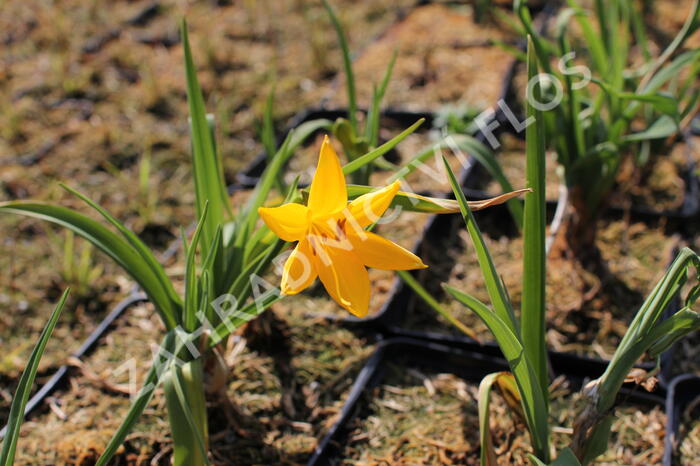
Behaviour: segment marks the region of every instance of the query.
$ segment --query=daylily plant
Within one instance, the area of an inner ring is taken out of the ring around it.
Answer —
[[[370,297],[370,283],[366,267],[388,270],[413,270],[427,267],[420,258],[404,248],[384,238],[365,229],[379,220],[391,203],[399,190],[400,182],[396,181],[385,187],[363,195],[348,203],[347,187],[340,161],[329,140],[326,136],[321,147],[317,169],[310,187],[307,206],[296,202],[272,208],[259,207],[259,215],[271,230],[283,240],[298,243],[284,265],[280,291],[286,295],[297,294],[310,286],[318,276],[330,296],[340,305],[356,316],[363,317],[367,315]]]

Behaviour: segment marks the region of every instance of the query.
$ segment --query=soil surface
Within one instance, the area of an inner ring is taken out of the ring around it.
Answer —
[[[210,431],[211,453],[216,464],[302,464],[311,454],[320,435],[331,426],[357,373],[374,347],[370,342],[323,320],[301,319],[282,305],[255,321],[259,328],[243,330],[230,340],[223,357],[223,379],[213,377],[207,381]],[[129,394],[138,390],[150,364],[154,343],[159,341],[164,333],[151,305],[141,305],[128,310],[94,353],[81,361],[71,360],[73,367],[69,384],[48,398],[45,406],[23,425],[16,464],[26,465],[47,464],[93,464],[123,419],[130,404]],[[168,464],[172,452],[164,396],[158,388],[144,413],[120,450],[116,464]]]
[[[679,464],[683,466],[690,466],[694,464],[700,456],[700,420],[698,420],[700,413],[700,397],[690,402],[686,411],[682,415],[682,423],[680,428],[677,459]]]
[[[32,199],[57,203],[93,215],[90,209],[57,185],[63,181],[93,198],[160,253],[177,237],[179,228],[195,220],[182,49],[178,37],[178,20],[186,15],[194,55],[208,110],[216,116],[218,142],[227,183],[261,151],[259,129],[266,97],[275,81],[274,119],[279,129],[295,113],[308,106],[344,104],[342,61],[333,30],[321,4],[291,0],[254,2],[149,0],[118,2],[70,0],[56,4],[32,0],[6,3],[0,14],[0,200]],[[71,253],[64,231],[38,221],[4,215],[0,217],[0,270],[0,349],[0,424],[4,423],[19,374],[61,291],[70,285],[75,289],[42,360],[37,383],[44,383],[62,363],[73,365],[68,383],[52,396],[24,423],[17,464],[93,464],[129,407],[130,376],[138,383],[147,371],[152,345],[162,337],[162,328],[149,304],[128,310],[94,352],[79,362],[68,357],[118,301],[132,291],[131,281],[101,253],[87,250],[83,240],[77,240]],[[226,381],[209,400],[211,451],[216,464],[303,464],[320,438],[334,421],[351,384],[373,346],[372,341],[304,312],[341,313],[318,287],[293,300],[286,300],[234,337],[224,353]],[[388,88],[386,104],[403,108],[436,109],[446,102],[486,109],[492,105],[512,56],[489,43],[495,38],[512,44],[514,37],[495,18],[476,25],[471,6],[436,5],[418,8],[400,23],[415,1],[384,2],[339,0],[333,3],[356,55],[359,106],[367,107],[373,82],[379,82],[394,48],[399,50],[394,80]],[[115,464],[168,464],[171,448],[162,394],[159,390],[121,451]],[[409,248],[414,244],[428,216],[406,213],[379,233]],[[373,309],[380,309],[395,278],[393,274],[373,270]],[[396,149],[403,161],[435,139],[426,131],[412,136]],[[314,143],[299,152],[293,171],[310,173],[319,152]],[[415,173],[409,181],[422,189],[444,192],[447,186]],[[635,426],[649,426],[648,434],[660,435],[648,412],[639,412]],[[170,276],[182,278],[182,257],[164,264]],[[385,141],[402,129],[387,123],[380,135]],[[133,356],[136,366],[123,366]],[[677,22],[674,8],[667,15]]]
[[[603,219],[598,224],[598,245],[611,272],[610,280],[602,283],[565,258],[550,258],[548,265],[547,300],[547,340],[550,348],[559,351],[568,351],[610,359],[632,318],[648,293],[661,277],[665,268],[670,262],[673,245],[679,242],[677,238],[665,234],[662,227],[649,227],[642,223],[630,223],[624,220]],[[456,301],[444,295],[440,283],[445,282],[476,297],[486,304],[490,302],[472,243],[465,230],[460,228],[456,239],[432,241],[432,249],[422,256],[429,266],[430,274],[424,274],[424,284],[435,296],[441,296],[441,303],[484,341],[492,340],[490,332],[478,317]],[[520,236],[510,234],[512,229],[500,214],[485,211],[477,213],[477,220],[497,270],[504,282],[517,313],[521,297],[523,244]],[[407,320],[407,327],[414,330],[459,333],[442,317],[420,302]],[[598,283],[599,288],[591,288],[591,283]]]
[[[480,443],[477,404],[478,384],[450,373],[434,373],[392,362],[380,385],[370,391],[361,402],[358,417],[351,422],[347,445],[341,454],[343,465],[376,464],[479,464]],[[598,458],[595,464],[657,464],[663,455],[665,416],[661,407],[622,406],[616,408],[608,453]],[[499,464],[528,464],[527,454],[531,452],[525,426],[512,412],[498,393],[493,393],[491,407],[491,429]],[[557,379],[550,388],[552,400],[551,408],[552,442],[558,449],[568,446],[580,396],[572,391],[564,379]]]

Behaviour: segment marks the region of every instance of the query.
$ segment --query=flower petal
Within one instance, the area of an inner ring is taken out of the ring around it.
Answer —
[[[293,203],[288,203],[279,207],[271,208],[262,207],[258,209],[258,214],[269,228],[279,237],[285,241],[298,241],[303,239],[310,225],[309,218],[309,211],[307,207],[301,204]]]
[[[389,185],[376,191],[362,195],[351,202],[348,206],[349,213],[345,213],[347,217],[352,216],[360,227],[365,227],[377,221],[382,216],[393,200],[400,187],[400,183],[398,180]]]
[[[335,214],[345,208],[347,204],[347,191],[345,179],[339,159],[330,142],[328,136],[326,136],[321,147],[317,169],[311,184],[308,202],[308,207],[315,218],[323,217]]]
[[[318,275],[314,263],[312,250],[307,239],[302,239],[297,245],[285,263],[280,287],[283,295],[291,295],[299,293],[312,284]]]
[[[425,268],[427,267],[419,257],[402,247],[378,235],[367,231],[358,233],[349,230],[348,237],[353,246],[353,250],[361,262],[365,265],[369,267],[385,270],[409,270]]]
[[[358,317],[365,317],[368,313],[370,294],[370,284],[367,270],[352,251],[348,251],[338,248],[319,246],[323,247],[327,260],[322,259],[323,254],[314,254],[315,265],[321,280],[330,296],[341,306]]]

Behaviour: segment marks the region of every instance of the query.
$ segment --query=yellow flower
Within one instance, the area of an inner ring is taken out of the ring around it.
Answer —
[[[366,267],[388,270],[408,270],[428,267],[415,255],[397,244],[363,229],[379,219],[390,205],[400,186],[398,181],[383,188],[361,196],[348,204],[346,183],[338,157],[326,136],[321,147],[317,169],[312,181],[307,205],[292,203],[273,208],[259,208],[259,215],[270,229],[283,240],[298,243],[284,265],[281,286],[282,294],[289,295],[299,293],[310,285],[319,277],[330,296],[344,308],[360,318],[367,315],[370,297],[370,283]]]

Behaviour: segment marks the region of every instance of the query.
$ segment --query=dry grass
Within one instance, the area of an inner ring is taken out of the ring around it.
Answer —
[[[353,420],[347,443],[338,464],[351,465],[428,464],[479,464],[479,430],[477,406],[478,384],[449,373],[424,372],[413,367],[391,363],[384,380],[363,401],[359,417]],[[616,409],[609,452],[599,458],[596,464],[658,464],[663,453],[665,415],[660,407],[643,407],[624,405]],[[491,428],[499,464],[528,464],[529,442],[525,427],[520,420],[514,419],[508,407],[498,393],[492,397]],[[580,397],[577,393],[573,393],[564,379],[557,379],[550,388],[553,432],[552,441],[557,450],[567,446]]]

